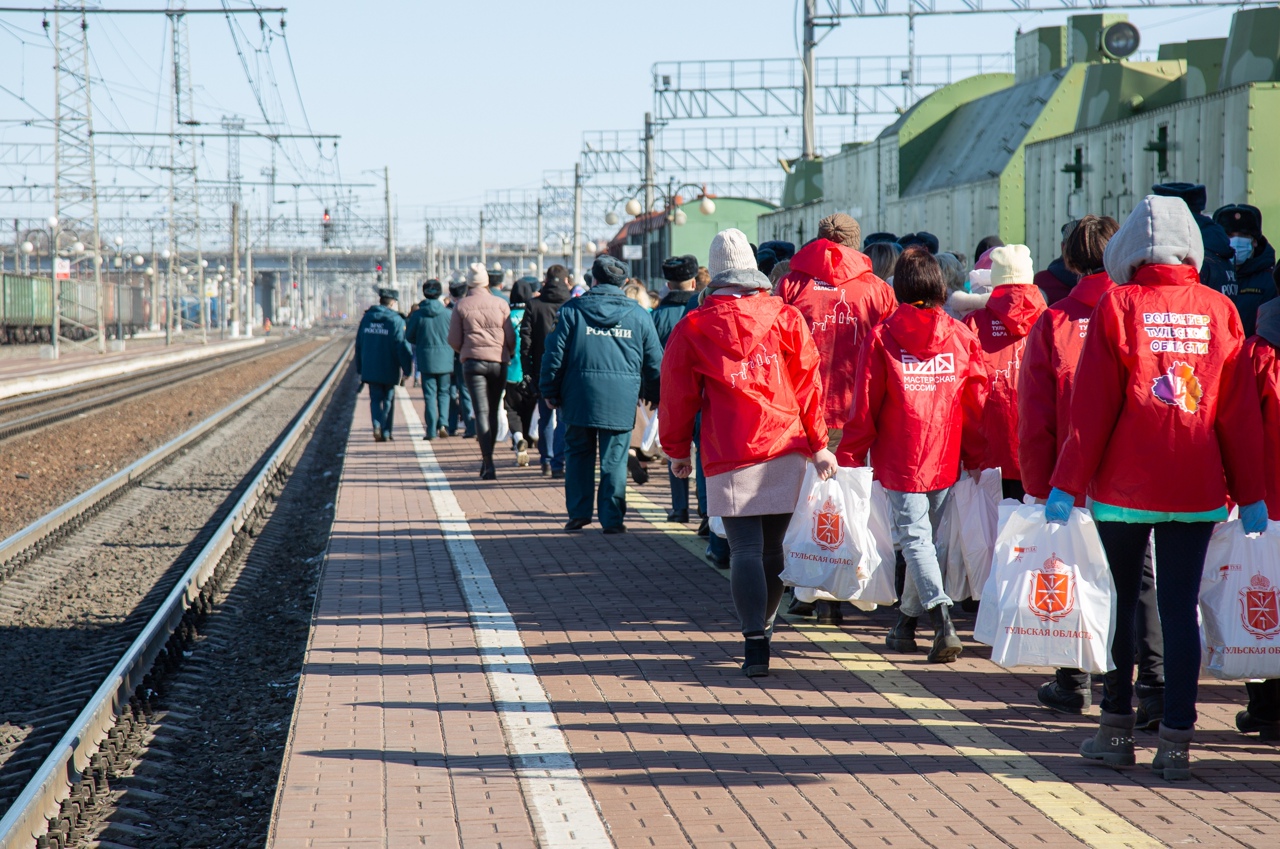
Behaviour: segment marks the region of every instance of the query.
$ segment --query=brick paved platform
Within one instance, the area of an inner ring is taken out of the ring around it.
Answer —
[[[943,667],[881,649],[892,613],[847,611],[842,629],[787,622],[775,634],[773,676],[751,681],[739,673],[739,637],[724,575],[701,559],[692,527],[665,523],[665,476],[631,494],[628,535],[565,534],[561,482],[539,477],[537,465],[520,470],[500,448],[498,482],[478,481],[479,455],[475,440],[412,441],[402,423],[419,421],[422,398],[412,389],[415,412],[406,416],[402,399],[395,442],[373,444],[363,397],[353,429],[269,844],[274,847],[401,846],[836,847],[1275,846],[1280,842],[1280,749],[1237,734],[1231,723],[1244,693],[1241,685],[1204,681],[1195,779],[1170,785],[1141,767],[1116,771],[1081,760],[1075,751],[1096,725],[1096,717],[1065,717],[1035,706],[1034,691],[1047,672],[1012,673],[988,662],[985,648],[968,642],[961,662]],[[1155,735],[1139,734],[1139,764],[1150,762]]]

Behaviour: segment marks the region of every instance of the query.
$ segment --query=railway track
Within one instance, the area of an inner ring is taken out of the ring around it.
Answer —
[[[0,717],[0,810],[8,809],[0,823],[0,847],[41,845],[64,846],[111,773],[112,760],[127,744],[146,697],[145,679],[153,664],[171,665],[191,631],[190,618],[203,610],[220,573],[245,544],[255,518],[266,506],[346,363],[350,347],[346,341],[329,343],[276,378],[0,544]]]
[[[186,381],[206,376],[213,371],[247,363],[288,349],[306,341],[308,337],[299,336],[241,351],[232,352],[200,361],[183,363],[43,392],[0,400],[0,441],[37,430],[68,419]]]

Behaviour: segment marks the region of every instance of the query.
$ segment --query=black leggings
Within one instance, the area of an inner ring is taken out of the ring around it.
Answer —
[[[1102,711],[1125,716],[1132,713],[1133,677],[1138,626],[1138,611],[1148,540],[1153,528],[1155,536],[1154,554],[1157,602],[1164,645],[1165,697],[1164,726],[1181,731],[1193,728],[1196,720],[1195,706],[1201,657],[1197,609],[1201,577],[1213,526],[1212,522],[1143,524],[1099,521],[1096,525],[1111,568],[1117,595],[1117,615],[1111,655],[1117,669],[1106,675]]]
[[[730,551],[730,569],[731,593],[744,635],[753,636],[765,633],[774,618],[783,594],[783,584],[780,577],[785,562],[783,540],[791,515],[786,513],[759,516],[727,517],[723,519]]]

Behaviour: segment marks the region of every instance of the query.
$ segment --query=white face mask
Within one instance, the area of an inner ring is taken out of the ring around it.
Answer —
[[[1240,236],[1230,237],[1230,244],[1235,253],[1235,262],[1237,266],[1241,265],[1251,258],[1254,249],[1253,245],[1253,241],[1250,237]]]

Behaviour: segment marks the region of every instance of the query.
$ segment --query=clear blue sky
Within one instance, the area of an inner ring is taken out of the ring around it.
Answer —
[[[537,186],[544,169],[572,168],[585,129],[638,128],[651,104],[650,65],[659,60],[784,57],[795,54],[794,0],[648,0],[642,3],[506,0],[364,0],[295,0],[287,17],[288,38],[310,125],[317,131],[341,133],[341,174],[348,181],[377,179],[362,171],[390,165],[403,221],[417,217],[425,204],[476,203],[486,190]],[[160,79],[165,39],[162,19],[117,18],[92,24],[91,37],[99,72],[108,82],[110,102],[99,107],[104,119],[134,130],[167,130],[167,94]],[[0,81],[12,94],[0,93],[0,119],[52,113],[50,54],[36,15],[0,15]],[[193,18],[190,29],[198,118],[215,124],[226,110],[253,116],[257,108],[222,17]],[[1015,30],[1065,21],[1064,14],[925,17],[916,24],[918,53],[1011,52]],[[1144,34],[1144,50],[1164,41],[1227,35],[1231,11],[1175,9],[1129,12]],[[824,56],[906,54],[905,20],[849,20],[826,36],[818,51]],[[281,101],[293,125],[303,125],[283,49],[272,48]],[[247,144],[243,152],[245,178],[260,180],[266,146]],[[221,177],[226,152],[211,140],[202,166]],[[119,0],[109,6],[159,7],[161,0]],[[380,192],[364,189],[365,209],[373,212]],[[0,140],[18,140],[20,131],[4,124]],[[251,49],[246,56],[260,78],[267,78]],[[213,6],[215,0],[190,0],[190,6]],[[259,38],[257,27],[243,20],[250,37]],[[12,169],[4,182],[22,182]]]

